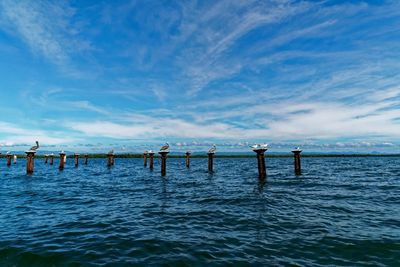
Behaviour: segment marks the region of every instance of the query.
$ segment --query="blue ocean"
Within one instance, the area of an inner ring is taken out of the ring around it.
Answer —
[[[36,159],[34,175],[25,175],[25,161],[21,159],[18,164],[7,167],[3,159],[0,163],[0,266],[234,266],[400,266],[400,157],[302,157],[302,176],[293,175],[293,158],[266,158],[267,176],[265,180],[258,179],[256,158],[214,158],[214,173],[207,172],[207,159],[194,157],[188,170],[182,158],[167,158],[167,176],[161,177],[159,159],[155,159],[153,172],[143,166],[143,159],[116,159],[113,168],[106,167],[106,159],[89,159],[89,164],[75,168],[72,159],[68,159],[64,171],[58,171],[58,158],[53,166],[45,165],[42,159]]]

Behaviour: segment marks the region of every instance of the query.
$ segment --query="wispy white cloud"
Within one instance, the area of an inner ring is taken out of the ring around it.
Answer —
[[[28,90],[23,91],[22,96],[24,100],[25,104],[29,106],[34,105],[37,107],[43,108],[47,111],[56,111],[60,112],[73,111],[91,111],[89,112],[105,115],[110,114],[110,110],[106,107],[98,106],[92,103],[88,100],[77,99],[74,94],[78,91],[75,89],[70,89],[66,90],[58,87],[43,90],[38,94],[33,90],[26,89]]]
[[[34,144],[36,140],[39,140],[44,146],[65,144],[74,142],[79,139],[70,136],[66,136],[65,133],[60,132],[56,131],[50,131],[34,129],[26,127],[21,127],[17,125],[11,123],[5,122],[0,122],[0,127],[1,131],[0,138],[0,146],[9,146],[26,145],[27,149]]]
[[[186,93],[190,96],[195,95],[212,81],[228,77],[239,72],[248,64],[247,60],[236,56],[228,52],[236,42],[256,28],[270,24],[277,24],[309,9],[310,4],[304,2],[295,4],[289,1],[285,1],[278,4],[272,1],[261,4],[256,4],[251,1],[245,2],[235,3],[231,1],[222,1],[216,3],[213,7],[208,10],[203,11],[202,19],[198,21],[196,27],[192,27],[194,40],[181,54],[182,61],[179,63],[190,81],[191,87]],[[229,58],[225,55],[229,54]]]
[[[1,26],[10,33],[18,35],[30,47],[32,51],[46,58],[50,61],[58,65],[63,71],[72,73],[71,63],[71,56],[76,53],[86,50],[91,49],[91,44],[87,41],[83,40],[78,36],[80,31],[73,20],[76,11],[65,2],[54,2],[38,0],[39,1],[17,1],[5,0],[0,2],[0,14],[2,15]]]
[[[161,138],[165,137],[188,138],[206,138],[247,140],[265,138],[272,140],[289,140],[326,139],[345,138],[363,136],[373,136],[389,138],[397,138],[400,127],[399,121],[400,117],[396,109],[389,108],[400,104],[398,101],[387,101],[385,102],[377,102],[361,105],[348,105],[326,102],[314,103],[304,103],[288,102],[269,106],[259,105],[240,110],[217,113],[204,115],[209,121],[198,122],[180,119],[164,118],[141,115],[133,117],[128,121],[120,122],[101,121],[91,122],[77,122],[67,123],[66,126],[90,136],[102,136],[114,138]],[[243,116],[254,121],[245,123],[246,127],[239,127],[234,123],[225,123],[217,122],[223,117],[236,117]]]

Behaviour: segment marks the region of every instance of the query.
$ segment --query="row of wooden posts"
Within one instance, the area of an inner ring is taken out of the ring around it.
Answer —
[[[257,149],[253,150],[257,156],[259,178],[266,178],[267,174],[266,172],[265,157],[265,153],[267,149]],[[26,173],[31,175],[34,171],[34,158],[36,151],[27,151],[26,154],[27,154]],[[294,170],[296,175],[301,175],[301,165],[300,156],[301,150],[293,150],[294,158]],[[166,175],[167,167],[167,159],[168,151],[160,151],[161,167],[161,175],[164,176]],[[149,169],[153,171],[154,165],[154,152],[145,152],[143,156],[144,158],[144,167],[147,167],[147,162],[149,158]],[[59,164],[59,170],[63,170],[65,165],[65,161],[66,153],[62,152],[58,154],[60,159]],[[214,153],[208,153],[208,171],[213,173],[213,165]],[[114,153],[107,153],[107,166],[111,168],[114,164]],[[45,163],[48,164],[53,165],[54,155],[45,155]],[[185,152],[185,163],[187,168],[190,168],[190,152]],[[75,163],[75,167],[78,167],[80,154],[74,154]],[[7,165],[10,166],[11,162],[12,155],[7,155]],[[84,164],[87,165],[88,163],[88,154],[84,154]]]

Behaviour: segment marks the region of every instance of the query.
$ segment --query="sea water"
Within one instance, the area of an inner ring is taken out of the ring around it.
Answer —
[[[266,158],[267,180],[258,180],[256,158],[214,158],[214,173],[207,172],[207,159],[192,159],[190,169],[186,169],[184,159],[167,158],[167,176],[160,177],[160,162],[156,158],[153,172],[143,166],[143,159],[117,159],[113,168],[107,168],[105,159],[89,159],[89,164],[75,168],[71,158],[63,172],[58,171],[58,161],[52,166],[43,164],[43,159],[36,159],[34,175],[26,176],[25,171],[25,162],[21,159],[16,166],[7,167],[4,160],[0,160],[0,266],[120,266],[143,265],[198,266],[229,265],[318,266],[326,265],[365,266],[400,266],[400,157],[357,157],[305,158],[301,159],[303,171],[301,176],[294,175],[292,158]]]

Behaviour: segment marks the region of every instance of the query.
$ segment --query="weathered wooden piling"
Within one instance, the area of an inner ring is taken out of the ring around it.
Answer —
[[[6,157],[7,161],[7,165],[8,167],[11,166],[11,162],[12,156],[11,154],[7,154]]]
[[[169,152],[165,151],[159,151],[161,152],[157,152],[160,154],[161,158],[161,175],[164,176],[166,175],[166,162],[167,156]]]
[[[49,165],[53,165],[54,155],[52,154],[50,155],[49,156],[49,160],[50,158]]]
[[[294,166],[295,174],[297,175],[301,175],[301,166],[300,153],[303,151],[298,148],[293,150],[292,151],[293,155],[294,153]]]
[[[13,163],[16,164],[17,162],[17,155],[14,155],[13,158]]]
[[[48,155],[45,155],[44,157],[45,159],[44,164],[47,164],[48,162]]]
[[[255,149],[253,150],[257,155],[258,168],[259,178],[263,179],[266,178],[267,174],[266,171],[265,156],[265,152],[268,150],[264,148],[261,149]]]
[[[208,157],[208,170],[209,172],[213,172],[213,162],[214,154],[216,153],[207,153]]]
[[[112,167],[114,164],[114,153],[108,153],[107,156],[108,159],[107,164],[108,167]]]
[[[152,170],[153,170],[154,160],[154,154],[156,153],[152,152],[147,153],[149,154],[149,169]]]
[[[84,164],[87,165],[88,163],[88,154],[85,154],[84,157],[85,159]]]
[[[62,153],[59,153],[60,159],[59,166],[59,170],[63,170],[65,165],[65,161],[66,155],[64,152],[60,152]]]
[[[146,151],[145,150],[143,154],[144,162],[144,167],[147,167],[147,158],[148,152]]]
[[[80,154],[76,153],[74,154],[75,162],[75,167],[78,167],[79,165],[79,158]]]
[[[190,157],[191,153],[192,152],[188,151],[184,154],[186,155],[185,161],[187,169],[188,168],[190,168]]]
[[[27,156],[26,173],[28,174],[32,174],[34,171],[34,158],[36,151],[31,150],[24,152],[28,155]]]

